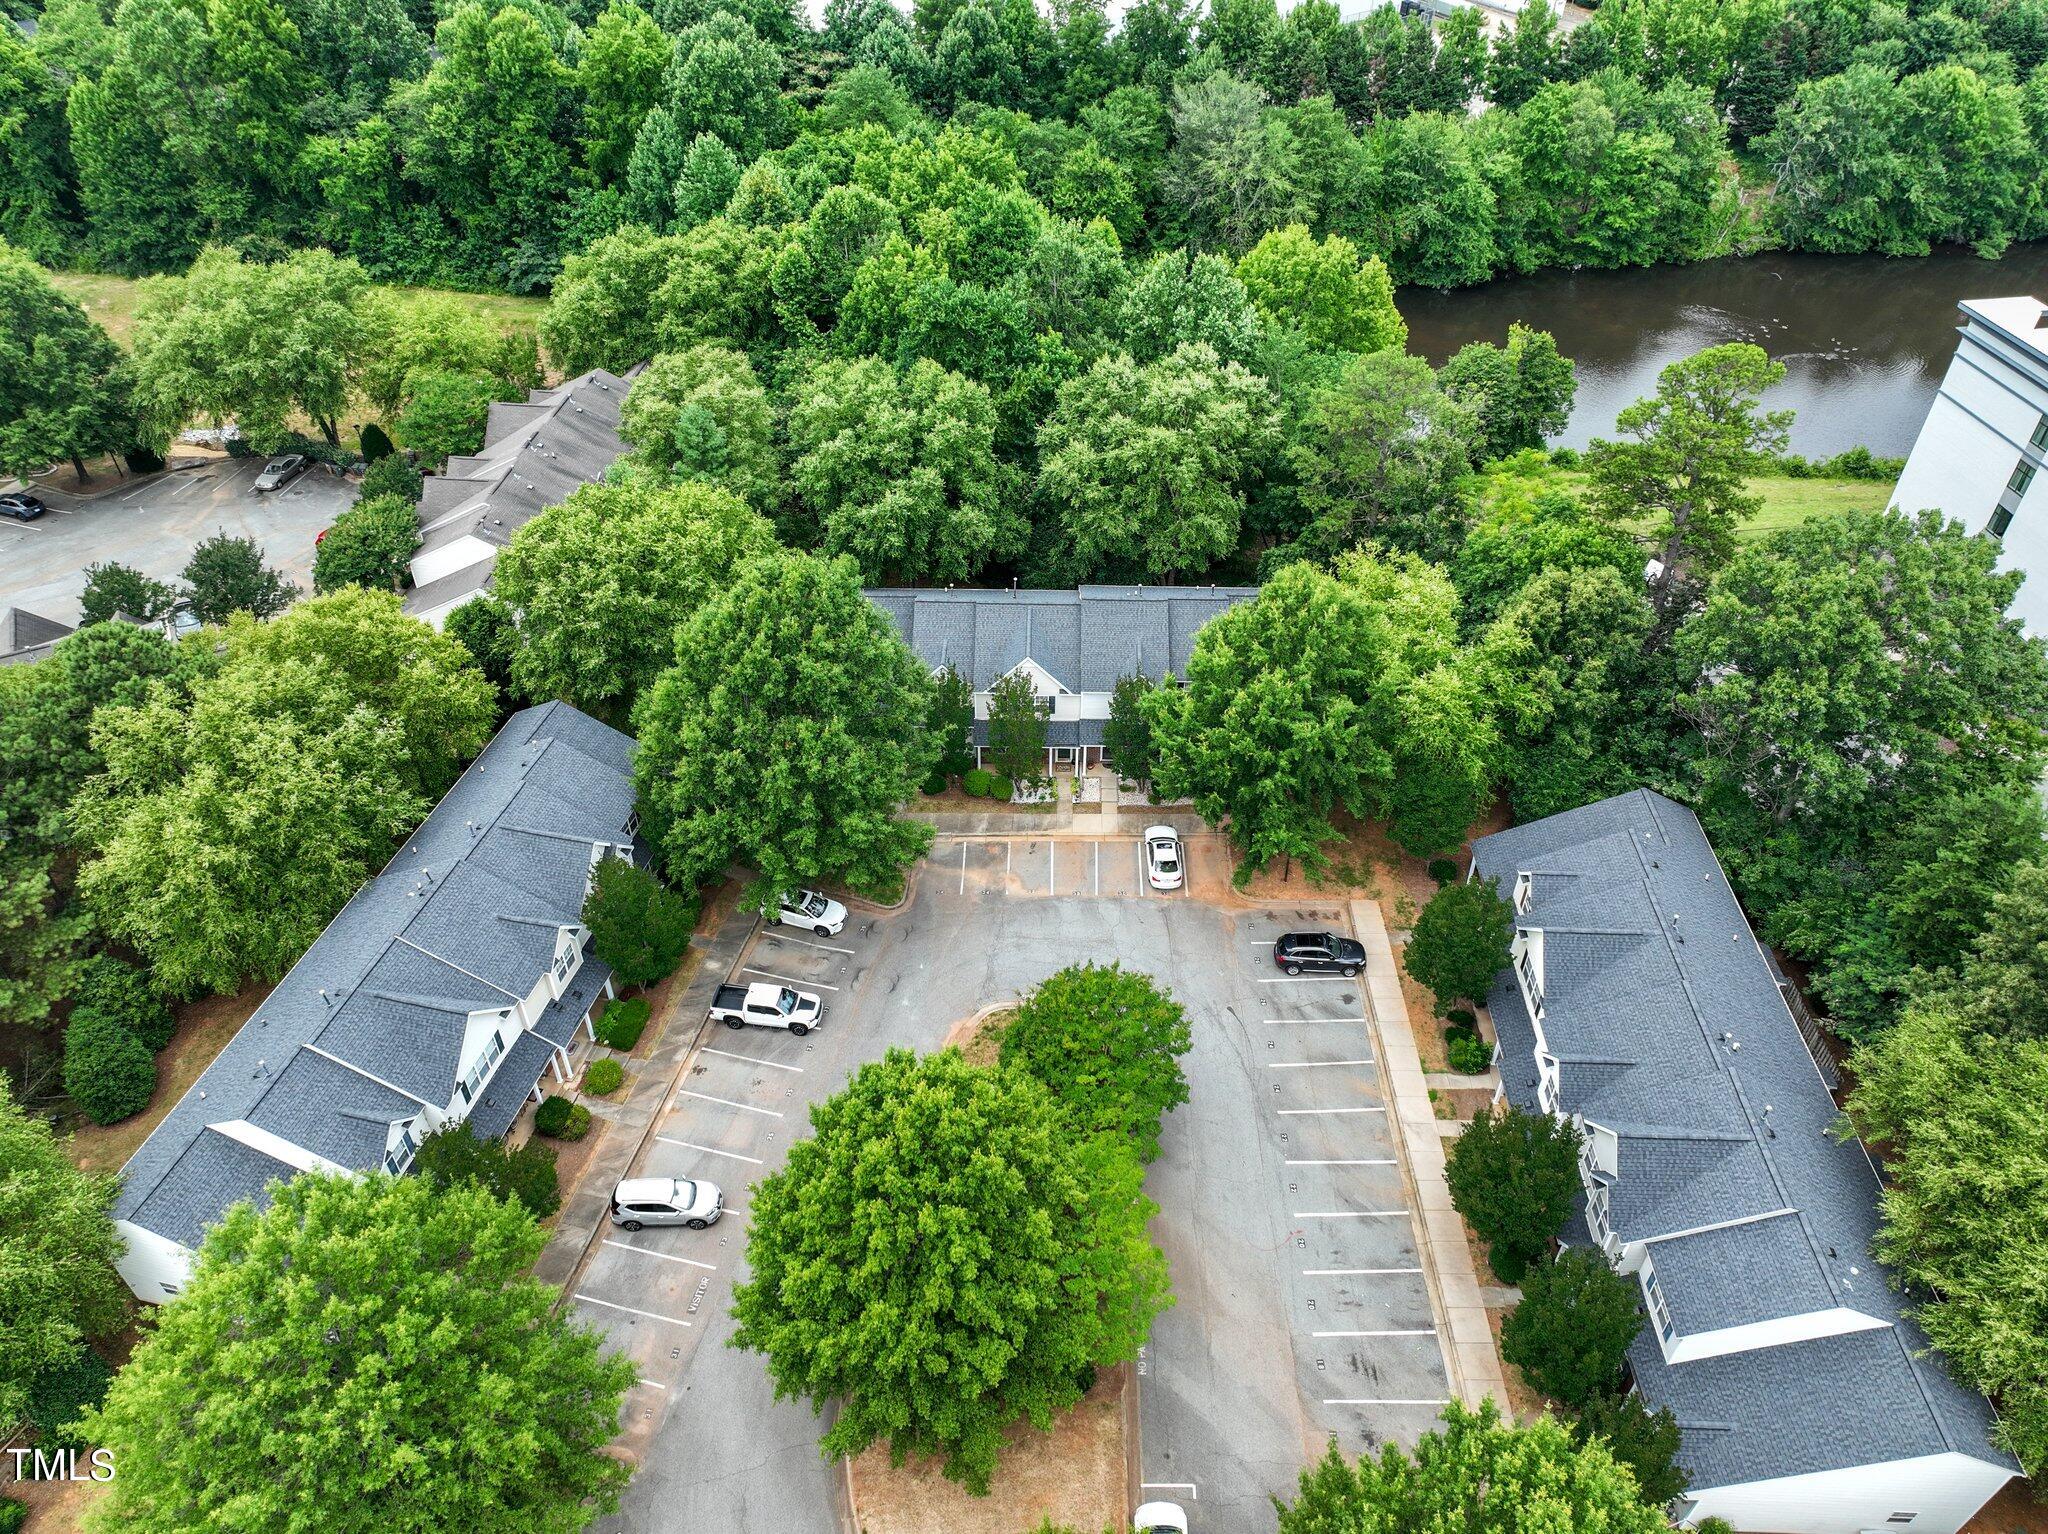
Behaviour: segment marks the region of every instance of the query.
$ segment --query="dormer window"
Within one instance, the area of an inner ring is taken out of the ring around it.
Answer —
[[[406,1122],[395,1145],[388,1151],[384,1159],[384,1168],[387,1173],[394,1176],[402,1174],[410,1165],[418,1148],[414,1122]]]
[[[494,1030],[489,1036],[483,1050],[459,1086],[465,1102],[472,1101],[489,1075],[492,1067],[504,1052],[504,1045],[499,1034]]]
[[[1530,908],[1533,892],[1533,872],[1524,870],[1517,873],[1513,896],[1513,907],[1517,913],[1526,914]]]
[[[1643,1288],[1651,1316],[1666,1347],[1676,1338],[1675,1327],[1668,1304],[1654,1270],[1650,1263],[1646,1260],[1641,1270]]]

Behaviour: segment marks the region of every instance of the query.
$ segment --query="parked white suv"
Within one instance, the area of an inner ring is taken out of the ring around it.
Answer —
[[[1133,1524],[1135,1534],[1188,1534],[1189,1525],[1185,1511],[1177,1504],[1166,1502],[1152,1502],[1140,1506],[1134,1515]]]
[[[650,1225],[679,1225],[701,1230],[716,1222],[723,1213],[723,1194],[717,1185],[705,1180],[650,1177],[623,1179],[615,1187],[610,1203],[611,1222],[633,1232]]]
[[[797,889],[780,898],[775,919],[779,925],[808,928],[820,937],[837,936],[843,929],[848,917],[848,910],[843,904],[811,889]]]

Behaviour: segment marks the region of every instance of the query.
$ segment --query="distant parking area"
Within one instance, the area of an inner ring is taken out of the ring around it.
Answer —
[[[823,996],[827,1023],[806,1039],[758,1029],[703,1028],[635,1174],[711,1178],[724,1187],[729,1213],[710,1231],[609,1229],[573,1289],[578,1312],[639,1362],[645,1380],[628,1403],[625,1445],[641,1466],[610,1529],[775,1534],[837,1526],[837,1476],[816,1454],[821,1425],[804,1403],[773,1403],[760,1359],[728,1349],[731,1285],[741,1273],[750,1185],[780,1166],[790,1141],[809,1132],[807,1109],[892,1045],[935,1049],[954,1023],[1017,996],[1069,963],[1118,961],[1161,979],[1190,1012],[1195,1044],[1184,1062],[1192,1099],[1169,1116],[1146,1190],[1161,1207],[1152,1232],[1169,1259],[1177,1304],[1157,1321],[1140,1361],[1140,1478],[1151,1494],[1187,1504],[1197,1529],[1272,1530],[1271,1494],[1292,1495],[1299,1472],[1334,1434],[1348,1453],[1420,1436],[1450,1393],[1372,1048],[1361,981],[1281,975],[1271,963],[1271,940],[1292,928],[1346,928],[1341,907],[1245,908],[1215,898],[1230,863],[1221,839],[1204,831],[1185,838],[1192,894],[1147,889],[1138,837],[940,837],[901,911],[856,915],[839,938],[762,931],[741,954],[739,978],[784,980]]]
[[[77,622],[87,566],[100,562],[121,562],[157,579],[175,579],[198,542],[218,531],[257,539],[269,563],[285,570],[303,590],[310,591],[314,539],[356,496],[356,489],[326,467],[314,466],[280,491],[258,494],[251,487],[265,460],[220,458],[197,467],[159,475],[87,500],[31,485],[28,489],[49,507],[49,514],[29,524],[0,518],[0,608],[17,606],[63,623]]]

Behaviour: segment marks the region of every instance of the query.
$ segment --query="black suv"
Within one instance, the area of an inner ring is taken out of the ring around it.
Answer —
[[[45,504],[32,495],[17,493],[0,494],[0,514],[25,522],[37,519],[44,515],[46,510]]]
[[[1353,939],[1329,932],[1296,932],[1283,935],[1274,944],[1274,963],[1290,976],[1307,972],[1341,974],[1346,977],[1355,976],[1365,967],[1366,956],[1363,945]]]

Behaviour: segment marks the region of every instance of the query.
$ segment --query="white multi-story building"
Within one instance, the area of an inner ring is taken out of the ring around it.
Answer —
[[[1959,345],[1891,499],[1900,510],[1939,509],[1969,529],[2001,541],[2000,568],[2023,570],[2028,578],[2012,608],[2034,634],[2048,634],[2048,472],[2048,308],[2048,304],[2029,296],[1963,301]]]

